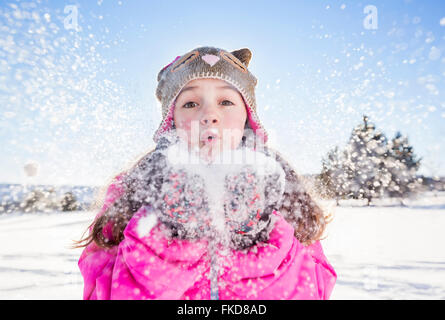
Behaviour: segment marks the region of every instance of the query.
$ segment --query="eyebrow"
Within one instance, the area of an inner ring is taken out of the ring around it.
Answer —
[[[238,92],[238,90],[234,87],[230,85],[227,85],[218,87],[216,88],[220,89],[228,89],[232,90],[236,92]],[[199,87],[195,86],[188,86],[181,90],[181,93],[188,91],[191,91]]]

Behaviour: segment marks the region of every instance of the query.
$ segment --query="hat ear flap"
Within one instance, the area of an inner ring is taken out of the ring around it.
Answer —
[[[230,53],[232,54],[237,58],[247,67],[248,67],[250,61],[252,56],[252,52],[247,48],[241,48],[243,49],[236,50]]]

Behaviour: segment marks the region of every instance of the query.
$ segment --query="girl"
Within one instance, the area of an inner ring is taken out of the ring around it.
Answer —
[[[156,148],[145,155],[131,168],[117,175],[108,187],[103,205],[90,227],[88,236],[77,244],[85,248],[78,263],[84,280],[84,299],[328,299],[333,289],[337,276],[324,255],[319,241],[327,223],[324,214],[304,189],[301,181],[288,162],[279,153],[266,146],[267,135],[256,113],[255,88],[257,81],[247,68],[251,58],[251,51],[246,48],[230,52],[215,47],[200,47],[178,57],[159,72],[156,96],[162,104],[163,120],[154,136]],[[249,163],[218,164],[218,159],[227,154],[238,160],[255,159]]]

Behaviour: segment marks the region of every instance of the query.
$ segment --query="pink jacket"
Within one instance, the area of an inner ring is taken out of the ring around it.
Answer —
[[[149,207],[142,207],[131,219],[124,232],[124,239],[119,245],[109,249],[100,248],[93,242],[84,249],[78,263],[84,282],[83,299],[162,299],[166,300],[181,299],[210,299],[210,282],[209,278],[210,262],[207,251],[207,241],[203,239],[194,241],[177,239],[169,240],[162,234],[158,223],[142,237],[138,231],[139,223],[144,224],[144,218],[151,213]],[[260,243],[246,253],[233,250],[231,255],[219,255],[220,261],[218,279],[219,299],[225,300],[234,299],[276,300],[283,299],[328,299],[333,289],[337,276],[333,268],[326,259],[319,241],[309,246],[304,246],[295,238],[293,227],[275,210],[277,220],[267,243]],[[124,192],[117,182],[108,187],[105,203],[97,216],[101,214]],[[104,234],[111,237],[110,229],[105,228]]]

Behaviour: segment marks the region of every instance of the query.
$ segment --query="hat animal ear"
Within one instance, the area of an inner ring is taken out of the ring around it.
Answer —
[[[232,54],[237,58],[247,67],[248,67],[250,61],[252,56],[252,52],[247,48],[241,48],[243,49],[236,50],[230,53]]]
[[[182,56],[177,56],[173,61],[168,64],[160,70],[157,77],[157,81],[159,82],[161,78],[163,73],[164,73],[167,68],[168,67],[180,58]]]
[[[163,73],[164,73],[165,69],[166,68],[162,69],[163,70],[159,71],[157,78],[158,83],[159,82]]]

